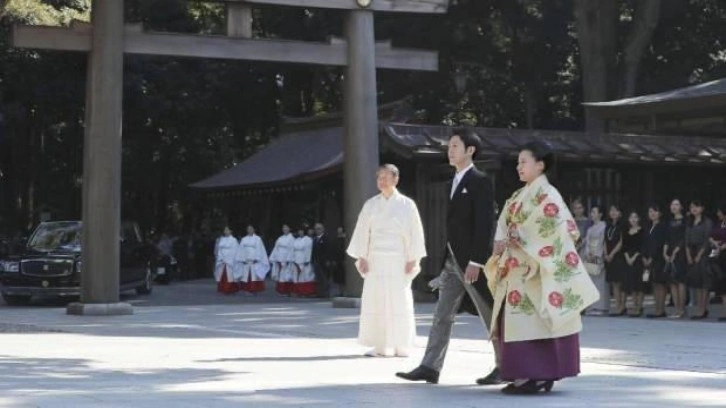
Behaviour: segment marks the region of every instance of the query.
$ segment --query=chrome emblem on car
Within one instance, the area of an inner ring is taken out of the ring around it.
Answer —
[[[43,270],[46,271],[50,270],[49,269],[49,265],[45,264],[43,266]]]
[[[46,288],[49,286],[49,282],[44,280],[43,282],[42,280],[42,285],[45,289]]]

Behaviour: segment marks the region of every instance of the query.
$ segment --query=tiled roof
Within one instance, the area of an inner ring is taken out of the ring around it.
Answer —
[[[590,135],[583,132],[549,131],[490,128],[474,128],[482,139],[484,147],[482,154],[483,158],[502,158],[515,157],[520,147],[533,140],[545,140],[550,143],[560,159],[567,161],[651,163],[655,162],[692,163],[715,165],[726,165],[726,139],[667,136],[608,134]],[[444,154],[445,146],[451,131],[449,127],[389,123],[383,126],[386,134],[399,144],[407,147],[415,155],[423,156],[427,155]]]

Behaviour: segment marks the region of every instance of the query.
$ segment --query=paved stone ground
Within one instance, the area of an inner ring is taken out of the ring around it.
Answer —
[[[586,317],[582,340],[582,376],[557,383],[551,394],[537,397],[509,397],[501,394],[498,387],[476,387],[472,380],[487,373],[494,360],[483,329],[474,317],[464,316],[457,322],[440,385],[412,384],[395,378],[394,372],[414,368],[420,360],[431,320],[432,304],[417,304],[418,344],[411,357],[378,359],[362,357],[364,349],[356,344],[358,310],[330,308],[330,302],[281,298],[271,295],[252,297],[216,295],[210,281],[198,281],[157,288],[152,296],[126,299],[136,305],[134,316],[104,317],[67,316],[59,303],[19,308],[0,306],[0,406],[15,407],[365,407],[508,407],[521,404],[534,407],[726,407],[726,323],[636,319]]]

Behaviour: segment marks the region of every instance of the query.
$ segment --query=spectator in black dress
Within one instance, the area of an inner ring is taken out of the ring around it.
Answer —
[[[690,212],[692,217],[689,221],[687,226],[685,239],[686,255],[688,266],[688,285],[696,290],[695,304],[699,312],[690,318],[696,320],[708,317],[708,298],[713,281],[708,261],[711,247],[710,241],[712,226],[711,220],[704,215],[704,206],[699,200],[695,200],[690,203]]]
[[[665,300],[667,291],[667,287],[670,282],[669,276],[664,271],[665,263],[663,255],[663,248],[665,244],[667,236],[667,225],[661,221],[662,213],[660,206],[656,205],[651,205],[648,210],[648,216],[650,223],[644,235],[644,242],[642,254],[643,267],[653,287],[655,302],[655,309],[653,314],[648,314],[647,318],[661,318],[666,316],[665,309]]]
[[[607,227],[605,231],[605,266],[607,282],[611,284],[616,304],[616,311],[610,314],[612,316],[623,316],[627,313],[625,302],[626,293],[622,290],[625,279],[626,270],[625,259],[622,252],[623,240],[623,228],[621,224],[622,213],[617,205],[611,205],[609,209],[609,218]]]
[[[634,311],[628,315],[632,317],[640,317],[643,313],[643,301],[646,285],[643,281],[643,272],[642,253],[644,232],[640,224],[640,218],[636,211],[630,213],[628,218],[629,228],[623,235],[623,250],[625,261],[625,274],[623,282],[623,292],[631,294],[633,298]]]
[[[717,296],[721,296],[724,309],[726,311],[726,206],[722,205],[718,207],[716,212],[717,220],[712,230],[710,240],[712,246],[709,256],[712,271],[715,281],[714,289]],[[726,321],[726,314],[718,319],[720,321]]]
[[[682,213],[683,209],[681,201],[677,198],[672,200],[670,207],[672,217],[669,222],[666,243],[663,250],[663,254],[665,261],[665,272],[669,277],[671,284],[671,294],[675,308],[675,313],[668,317],[675,318],[681,318],[686,316],[685,306],[686,298],[686,273],[685,240],[686,220]]]

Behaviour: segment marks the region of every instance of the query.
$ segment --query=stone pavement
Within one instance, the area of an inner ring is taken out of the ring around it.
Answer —
[[[459,318],[439,386],[409,383],[394,377],[394,372],[414,368],[420,360],[431,320],[432,304],[417,304],[418,344],[411,357],[376,359],[361,356],[365,349],[356,344],[358,310],[331,308],[328,301],[279,298],[271,295],[252,297],[216,295],[209,280],[156,288],[153,296],[125,299],[136,305],[133,316],[101,317],[67,316],[59,305],[14,308],[0,305],[0,407],[380,407],[509,407],[520,404],[535,407],[726,407],[726,323],[596,317],[586,317],[582,340],[582,376],[557,383],[551,394],[537,397],[510,397],[500,394],[499,388],[473,386],[474,379],[487,373],[493,362],[491,348],[477,319],[468,315]]]

